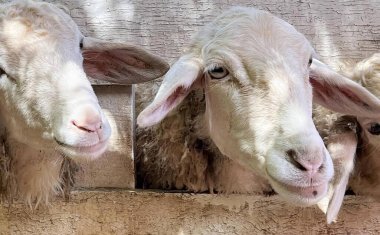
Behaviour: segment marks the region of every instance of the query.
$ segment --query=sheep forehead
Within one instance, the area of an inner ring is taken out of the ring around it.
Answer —
[[[9,45],[13,46],[15,48],[19,47],[25,43],[31,43],[46,38],[46,36],[53,40],[58,40],[68,38],[76,38],[80,33],[77,26],[71,18],[71,17],[58,8],[51,4],[45,3],[40,3],[29,1],[17,1],[14,3],[6,4],[2,15],[0,12],[0,22],[2,30],[0,33],[0,37],[10,41]]]
[[[205,60],[212,57],[216,51],[232,51],[247,66],[262,67],[268,63],[280,65],[285,63],[292,67],[298,68],[306,64],[313,50],[307,39],[292,26],[286,22],[274,16],[269,13],[251,8],[240,8],[234,8],[219,17],[200,31],[195,38],[192,49],[200,52]]]
[[[75,58],[79,59],[79,41],[81,34],[78,28],[69,15],[53,5],[48,3],[38,3],[30,1],[17,1],[13,3],[2,5],[4,10],[0,15],[0,39],[3,43],[0,46],[0,65],[14,77],[25,77],[25,66],[32,70],[41,74],[50,71],[55,66],[62,67],[62,62],[69,58]]]

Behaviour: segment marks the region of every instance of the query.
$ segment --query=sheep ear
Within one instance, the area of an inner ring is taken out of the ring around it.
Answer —
[[[336,221],[339,212],[342,205],[350,175],[353,169],[354,165],[354,160],[357,147],[357,139],[355,131],[352,130],[347,132],[334,135],[329,138],[329,143],[327,143],[327,147],[331,157],[333,161],[335,174],[332,182],[330,186],[328,195],[318,203],[319,208],[326,213],[327,223],[329,224]]]
[[[141,127],[151,126],[159,122],[172,110],[182,102],[184,98],[188,95],[193,88],[201,71],[201,65],[199,60],[193,56],[189,55],[185,55],[180,58],[171,68],[165,76],[153,102],[140,113],[137,119],[137,124]]]
[[[134,45],[123,43],[113,43],[88,37],[85,37],[82,42],[82,52],[84,60],[84,68],[88,76],[93,77],[91,78],[122,84],[133,84],[145,82],[158,78],[165,74],[169,70],[169,65],[161,58],[152,54],[140,47]]]
[[[380,100],[363,87],[348,78],[341,75],[334,71],[326,65],[316,59],[313,59],[310,69],[310,81],[313,87],[313,98],[314,102],[318,103],[325,107],[334,111],[350,115],[372,117],[380,117]]]

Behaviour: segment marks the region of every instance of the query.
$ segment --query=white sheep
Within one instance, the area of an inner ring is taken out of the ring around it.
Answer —
[[[87,76],[102,80],[129,84],[147,81],[162,76],[168,69],[168,64],[161,59],[136,46],[123,43],[112,43],[83,36],[70,16],[53,4],[23,0],[0,5],[0,123],[5,127],[2,135],[15,146],[11,152],[11,165],[2,158],[2,190],[8,189],[9,182],[13,182],[18,193],[30,204],[34,202],[47,201],[50,194],[60,188],[60,168],[64,156],[76,159],[83,157],[90,159],[98,158],[106,149],[111,132],[110,126],[101,109]],[[48,153],[40,154],[41,150]],[[42,155],[50,157],[41,158]],[[22,148],[22,154],[18,151]],[[4,155],[8,151],[2,151]]]
[[[355,163],[355,168],[352,179],[350,182],[350,186],[356,194],[363,195],[368,195],[372,196],[378,200],[380,199],[380,163],[378,160],[378,151],[380,144],[380,117],[376,118],[368,118],[362,115],[356,118],[361,128],[361,131],[359,137],[359,146]],[[356,80],[378,98],[380,98],[380,52],[359,63],[354,70],[353,78]]]
[[[380,167],[380,163],[378,160],[378,155],[380,128],[379,120],[380,116],[376,118],[372,117],[366,117],[365,114],[360,114],[355,117],[349,116],[345,116],[332,112],[321,107],[316,107],[314,111],[314,121],[320,133],[323,138],[333,160],[335,172],[334,179],[331,184],[328,196],[318,204],[327,215],[327,220],[329,224],[336,219],[347,187],[349,187],[358,195],[365,195],[380,199],[380,175],[379,171]],[[350,78],[362,85],[377,97],[380,97],[380,54],[375,54],[343,72]]]
[[[353,115],[361,113],[374,118],[379,112],[379,100],[356,83],[336,73],[322,63],[311,57],[316,54],[306,38],[291,25],[267,12],[249,8],[236,7],[224,13],[200,30],[184,55],[182,55],[165,76],[153,102],[138,115],[137,122],[140,127],[146,127],[159,123],[164,117],[169,116],[158,125],[151,127],[146,134],[140,129],[139,151],[137,169],[141,186],[187,189],[198,191],[210,190],[240,192],[261,192],[272,188],[285,199],[299,205],[314,205],[326,195],[329,183],[333,175],[333,167],[331,159],[312,121],[312,92],[315,101],[335,111]],[[151,89],[141,95],[152,93]]]

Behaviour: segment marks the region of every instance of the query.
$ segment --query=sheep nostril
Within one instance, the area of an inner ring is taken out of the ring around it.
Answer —
[[[79,129],[83,131],[85,131],[89,133],[95,132],[95,130],[91,129],[90,128],[90,127],[83,126],[79,125],[74,121],[72,121],[72,124]]]
[[[324,165],[323,164],[318,168],[318,172],[322,172],[324,169]]]
[[[77,129],[88,132],[89,133],[93,133],[101,129],[102,127],[102,123],[100,121],[97,123],[85,122],[81,122],[76,120],[72,120],[71,122],[73,126],[75,126]]]
[[[318,159],[318,158],[309,159],[311,158],[306,155],[304,156],[300,156],[295,150],[291,149],[286,151],[287,158],[288,160],[293,166],[302,171],[307,172],[314,174],[321,171],[323,167],[323,163],[322,158]]]
[[[286,151],[286,154],[288,158],[288,161],[294,166],[298,169],[302,171],[307,171],[307,169],[300,163],[296,160],[297,156],[297,154],[295,150],[291,149],[290,149]]]
[[[89,133],[97,132],[102,126],[102,120],[101,115],[98,109],[95,107],[91,105],[85,105],[87,106],[80,107],[72,117],[71,122],[77,129],[88,132]]]
[[[308,171],[308,169],[306,168],[301,164],[295,160],[293,159],[291,162],[296,168],[302,171]]]

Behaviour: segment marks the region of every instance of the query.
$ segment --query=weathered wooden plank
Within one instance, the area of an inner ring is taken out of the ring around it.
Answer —
[[[110,123],[112,129],[112,133],[107,152],[98,159],[91,161],[80,162],[81,170],[75,174],[75,187],[86,187],[84,188],[98,187],[134,188],[135,184],[134,177],[133,144],[133,133],[134,125],[133,121],[134,113],[134,99],[133,86],[104,85],[106,86],[94,86],[95,93],[98,97],[100,105],[105,113]]]
[[[275,0],[258,0],[254,1],[246,0],[206,0],[184,1],[173,0],[161,1],[156,0],[148,1],[124,0],[48,0],[52,2],[57,2],[67,7],[70,11],[73,18],[80,26],[85,35],[94,36],[106,39],[120,41],[127,41],[142,45],[171,60],[177,57],[194,34],[201,26],[210,21],[222,11],[236,5],[255,7],[272,12],[292,24],[309,38],[321,56],[329,62],[338,62],[344,58],[361,59],[379,50],[380,40],[380,5],[378,0],[353,1],[349,0],[294,1],[290,0],[279,1]]]
[[[101,192],[82,192],[73,192],[70,203],[58,200],[48,207],[32,212],[22,204],[14,204],[10,209],[4,206],[0,207],[0,234],[104,234],[379,234],[380,230],[380,203],[365,198],[355,197],[347,197],[341,213],[339,222],[331,225],[326,225],[324,215],[315,208],[303,208],[291,206],[281,201],[276,197],[268,197],[233,195],[228,196],[218,195],[199,195],[125,191]]]

